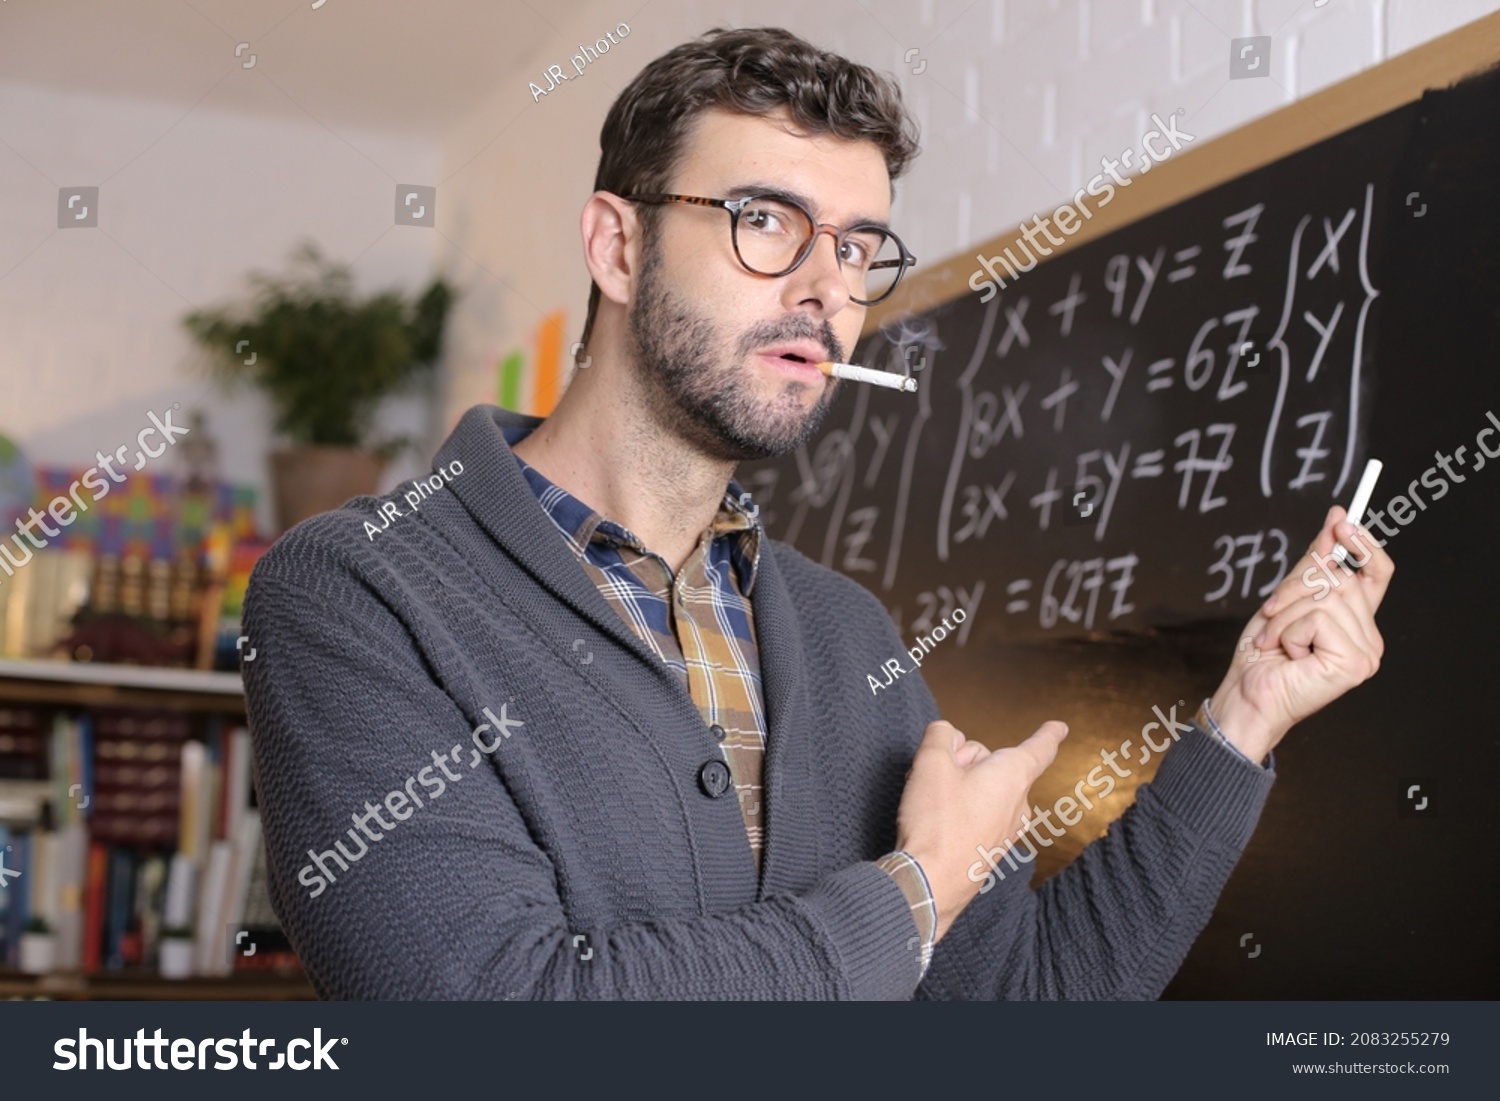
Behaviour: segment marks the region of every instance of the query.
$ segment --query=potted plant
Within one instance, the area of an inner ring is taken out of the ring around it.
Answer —
[[[56,954],[56,938],[49,923],[41,916],[34,916],[29,919],[20,938],[19,951],[19,970],[29,974],[45,974],[53,970]]]
[[[189,979],[194,974],[194,943],[191,926],[168,926],[163,930],[158,949],[158,965],[161,976],[167,979]]]
[[[248,279],[257,290],[251,303],[238,309],[194,311],[183,319],[184,326],[209,354],[212,371],[230,386],[249,380],[262,388],[274,409],[274,430],[288,438],[294,447],[271,454],[273,492],[280,526],[285,529],[313,514],[340,506],[348,497],[375,492],[384,464],[411,441],[403,437],[376,443],[369,438],[380,403],[425,376],[441,353],[444,322],[456,293],[442,278],[435,279],[415,301],[394,290],[357,300],[349,267],[327,261],[310,240],[293,253],[293,265],[307,270],[280,278],[254,273]]]

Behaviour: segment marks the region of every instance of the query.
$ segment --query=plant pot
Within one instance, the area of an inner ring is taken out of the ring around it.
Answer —
[[[160,975],[166,979],[184,979],[192,977],[194,970],[194,942],[191,938],[175,937],[163,937],[159,944],[158,962]]]
[[[50,933],[28,933],[21,935],[19,947],[19,970],[29,974],[46,974],[53,969],[56,953],[56,936]]]
[[[274,452],[270,455],[273,493],[278,525],[284,531],[312,515],[338,508],[351,497],[374,494],[387,461],[375,454],[351,448],[312,446]]]

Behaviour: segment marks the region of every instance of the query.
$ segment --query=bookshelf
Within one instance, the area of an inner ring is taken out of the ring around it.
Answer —
[[[147,707],[235,715],[244,715],[243,683],[237,673],[40,660],[0,659],[0,701],[43,704],[70,707]]]
[[[114,664],[0,658],[0,706],[27,706],[75,714],[122,709],[178,713],[197,730],[205,723],[243,725],[246,716],[243,683],[238,673]],[[301,971],[248,969],[179,979],[166,979],[152,969],[136,966],[99,970],[64,969],[36,975],[0,965],[0,998],[63,1000],[224,1000],[255,1001],[314,1000],[317,995]],[[44,787],[54,781],[32,781]],[[242,779],[248,793],[247,772]]]

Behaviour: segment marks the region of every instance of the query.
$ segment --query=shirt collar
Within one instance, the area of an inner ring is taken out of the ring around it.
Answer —
[[[643,554],[652,554],[637,536],[621,525],[605,518],[589,506],[548,479],[511,450],[525,478],[544,510],[568,540],[579,557],[585,556],[589,545],[627,546]],[[726,538],[740,580],[743,596],[751,595],[759,565],[763,532],[758,507],[736,480],[731,479],[708,531],[714,541]],[[502,428],[506,443],[512,448],[533,431],[531,426],[516,425]]]

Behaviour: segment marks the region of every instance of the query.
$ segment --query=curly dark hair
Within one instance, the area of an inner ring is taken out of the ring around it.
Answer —
[[[593,188],[621,195],[668,191],[692,120],[705,109],[718,108],[758,117],[783,106],[797,125],[810,134],[873,142],[881,150],[892,182],[903,174],[918,151],[918,130],[903,103],[899,87],[891,77],[817,47],[783,28],[714,29],[669,51],[646,66],[614,102],[600,132],[601,155]],[[601,296],[597,284],[592,284],[582,342],[588,342]],[[659,207],[640,207],[641,226],[648,239],[655,231]]]

